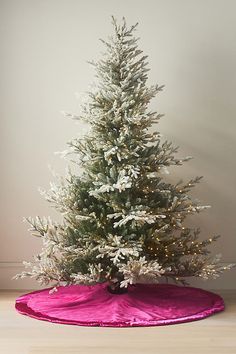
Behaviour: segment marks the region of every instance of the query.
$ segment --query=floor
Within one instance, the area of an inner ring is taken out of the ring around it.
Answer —
[[[226,310],[203,320],[190,323],[159,327],[117,328],[84,327],[54,324],[37,320],[18,314],[14,308],[14,304],[15,298],[27,291],[2,291],[0,294],[0,354],[93,354],[112,354],[116,353],[123,354],[157,354],[236,354],[236,291],[217,291],[223,296],[226,306]]]

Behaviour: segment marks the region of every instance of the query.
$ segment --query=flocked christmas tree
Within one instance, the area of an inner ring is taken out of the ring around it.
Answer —
[[[230,269],[232,265],[223,267],[218,264],[220,256],[210,257],[207,246],[218,238],[217,235],[201,242],[198,238],[200,230],[184,226],[186,216],[199,212],[209,207],[200,205],[189,196],[189,192],[202,177],[197,177],[186,183],[180,182],[172,184],[165,180],[162,170],[172,165],[181,165],[191,157],[180,159],[176,157],[177,148],[167,141],[162,141],[159,132],[152,133],[149,128],[160,119],[161,115],[148,110],[149,101],[164,87],[156,85],[151,87],[147,86],[147,56],[143,56],[137,45],[138,40],[133,34],[137,25],[128,28],[124,19],[120,26],[113,18],[114,33],[107,42],[102,41],[106,47],[106,52],[100,61],[91,63],[96,69],[98,83],[83,106],[82,115],[78,116],[66,113],[67,116],[87,122],[90,126],[89,134],[69,142],[69,152],[74,154],[83,173],[74,174],[70,171],[64,180],[62,177],[59,184],[51,184],[51,190],[43,193],[62,215],[63,219],[61,223],[52,222],[50,218],[28,218],[32,233],[42,238],[43,247],[32,263],[25,263],[29,269],[16,277],[32,276],[42,283],[54,282],[55,286],[75,283],[90,284],[109,281],[111,291],[119,291],[130,284],[141,283],[155,283],[162,277],[171,278],[175,281],[184,283],[186,277],[192,276],[204,278],[217,277],[225,269]]]

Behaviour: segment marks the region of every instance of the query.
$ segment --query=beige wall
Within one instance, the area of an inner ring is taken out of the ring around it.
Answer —
[[[236,2],[228,0],[194,0],[163,1],[153,0],[140,1],[128,0],[100,0],[96,1],[68,0],[0,0],[1,54],[1,84],[0,91],[1,108],[1,208],[0,267],[1,287],[35,287],[35,283],[30,281],[12,281],[8,278],[20,269],[20,261],[28,259],[40,249],[40,240],[31,237],[27,231],[27,225],[22,223],[23,216],[57,215],[38,194],[37,187],[48,187],[49,181],[53,179],[48,168],[48,163],[60,173],[64,173],[66,162],[54,155],[54,151],[63,150],[68,140],[79,132],[79,126],[61,116],[60,110],[77,111],[78,105],[74,93],[86,91],[93,78],[93,72],[86,60],[96,59],[103,49],[97,38],[104,38],[111,32],[110,17],[111,13],[120,18],[124,15],[131,24],[139,20],[138,34],[141,38],[140,45],[150,57],[150,83],[166,84],[166,90],[153,102],[152,107],[165,114],[158,128],[167,137],[180,147],[180,156],[191,155],[196,157],[182,168],[172,168],[170,178],[174,180],[179,177],[187,178],[197,175],[204,175],[205,179],[193,194],[205,203],[212,204],[212,209],[189,220],[190,225],[201,226],[203,238],[220,233],[223,237],[213,248],[214,252],[222,252],[224,263],[236,261],[235,247],[236,179],[235,150],[236,126],[236,66],[236,23],[235,18]],[[235,288],[235,271],[231,271],[215,282],[203,283],[193,283],[204,287],[219,288]]]

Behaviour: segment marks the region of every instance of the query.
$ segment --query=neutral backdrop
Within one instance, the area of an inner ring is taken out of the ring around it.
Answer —
[[[1,59],[0,64],[1,78],[0,91],[1,129],[1,187],[0,288],[33,288],[38,286],[33,280],[14,281],[9,278],[22,269],[21,260],[30,260],[41,248],[41,240],[30,236],[27,230],[28,226],[22,222],[23,216],[50,215],[56,219],[58,215],[38,193],[38,186],[47,189],[54,179],[47,165],[60,174],[64,174],[67,162],[53,152],[65,150],[67,141],[81,133],[86,128],[78,125],[59,114],[62,110],[78,112],[84,93],[94,81],[94,73],[87,61],[99,58],[104,48],[98,38],[105,38],[111,33],[111,14],[120,19],[125,16],[129,24],[139,23],[137,35],[141,37],[140,46],[149,57],[150,69],[149,83],[166,84],[165,90],[152,103],[151,108],[166,115],[156,128],[168,139],[180,147],[179,156],[191,155],[195,158],[181,167],[172,168],[168,180],[187,179],[197,175],[203,175],[205,180],[194,190],[193,195],[204,203],[212,205],[211,209],[188,220],[189,225],[202,227],[202,238],[221,233],[221,238],[212,248],[213,253],[223,253],[223,263],[236,262],[236,215],[236,167],[235,158],[236,118],[236,67],[236,23],[235,19],[236,5],[235,0],[183,0],[173,1],[144,0],[101,0],[97,1],[65,0],[0,0]],[[207,282],[192,281],[192,284],[208,288],[234,288],[236,271],[224,273],[220,279]]]

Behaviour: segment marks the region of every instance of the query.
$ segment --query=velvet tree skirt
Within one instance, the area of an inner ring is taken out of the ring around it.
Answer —
[[[224,303],[221,297],[213,293],[198,288],[177,286],[168,284],[137,284],[128,288],[128,292],[120,295],[110,293],[107,289],[107,283],[89,286],[81,285],[74,285],[63,287],[59,287],[57,292],[49,294],[50,289],[46,289],[32,292],[21,296],[16,300],[16,310],[20,313],[38,319],[56,323],[86,326],[123,327],[142,326],[155,326],[173,324],[187,322],[202,319],[216,313],[224,310]]]

